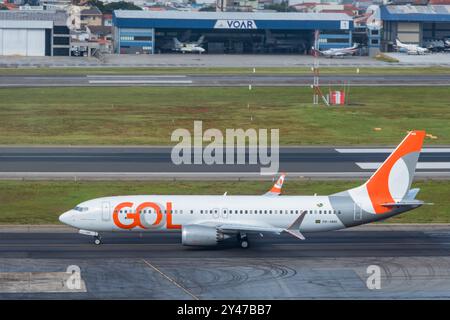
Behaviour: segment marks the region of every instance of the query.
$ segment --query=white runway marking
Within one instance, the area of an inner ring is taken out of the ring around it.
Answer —
[[[417,164],[417,169],[450,169],[450,162],[420,162],[418,163]],[[379,168],[380,167],[382,163],[380,162],[366,162],[368,163],[357,162],[356,165],[357,165],[362,169],[374,170]]]
[[[395,148],[352,148],[354,149],[348,148],[337,148],[336,151],[340,153],[390,153],[395,150],[393,149]],[[450,152],[450,148],[423,148],[420,152],[427,153],[445,153]]]
[[[191,84],[194,82],[191,80],[89,80],[90,85],[91,84]]]
[[[79,289],[72,289],[67,286],[67,281],[69,280],[70,274],[65,272],[2,272],[0,275],[0,293],[63,293],[86,292],[87,291],[84,279],[80,278],[80,285]]]
[[[86,77],[91,78],[185,78],[188,76],[184,75],[152,75],[148,74],[150,75],[86,75]]]

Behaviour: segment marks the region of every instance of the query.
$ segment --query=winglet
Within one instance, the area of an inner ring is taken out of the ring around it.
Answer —
[[[281,190],[283,185],[286,174],[284,173],[282,173],[276,182],[273,186],[268,192],[263,195],[266,196],[278,196],[281,194]]]
[[[297,219],[286,229],[284,231],[288,233],[301,240],[305,240],[306,238],[300,233],[299,229],[303,221],[305,216],[307,213],[307,211],[303,211]]]

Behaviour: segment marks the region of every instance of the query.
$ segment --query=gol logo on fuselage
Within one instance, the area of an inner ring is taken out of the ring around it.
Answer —
[[[157,203],[151,202],[144,202],[138,205],[133,213],[132,208],[134,204],[133,202],[122,202],[117,205],[114,209],[113,214],[113,220],[115,225],[120,228],[128,230],[137,227],[144,229],[156,229],[163,228],[165,223],[167,229],[181,229],[181,225],[173,224],[172,219],[172,203],[167,201],[166,206],[166,215],[163,215],[161,208]],[[153,209],[156,217],[154,222],[150,223],[145,219],[141,219],[142,215],[141,214],[143,210],[148,208]],[[123,223],[119,218],[119,214],[124,208],[129,208],[131,212],[125,214],[126,219],[131,219],[131,223]]]

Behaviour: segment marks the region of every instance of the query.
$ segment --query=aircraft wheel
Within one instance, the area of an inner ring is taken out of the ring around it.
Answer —
[[[241,248],[246,249],[249,247],[249,243],[248,240],[241,240],[240,244]]]
[[[249,243],[247,235],[244,233],[240,233],[242,234],[238,234],[238,240],[241,248],[246,249],[249,247]]]
[[[95,245],[100,245],[101,244],[101,240],[100,237],[95,237],[94,242]]]

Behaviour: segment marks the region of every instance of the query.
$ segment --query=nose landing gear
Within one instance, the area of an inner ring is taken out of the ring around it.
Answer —
[[[102,243],[100,235],[96,232],[87,230],[79,230],[79,233],[85,235],[91,236],[94,237],[94,244],[96,245],[100,245]]]
[[[101,237],[98,235],[94,237],[94,243],[95,245],[99,245],[103,242],[101,242]]]

